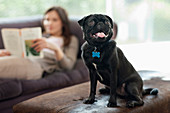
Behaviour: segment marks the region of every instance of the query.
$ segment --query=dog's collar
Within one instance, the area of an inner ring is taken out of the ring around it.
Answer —
[[[106,43],[94,46],[92,47],[95,47],[95,51],[97,48],[100,49],[104,47],[110,42],[110,40],[106,42]]]
[[[97,52],[97,47],[93,47],[95,48],[94,51],[95,52]]]

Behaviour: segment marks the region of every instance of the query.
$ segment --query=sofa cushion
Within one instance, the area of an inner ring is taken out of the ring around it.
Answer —
[[[46,94],[27,100],[16,105],[14,105],[13,110],[14,113],[170,113],[170,97],[169,95],[170,91],[169,86],[170,88],[170,81],[154,80],[146,80],[148,81],[144,81],[144,86],[147,87],[155,87],[159,89],[159,91],[158,95],[147,95],[143,97],[143,99],[145,103],[143,106],[132,108],[127,108],[125,103],[129,100],[118,98],[117,99],[118,106],[113,108],[110,108],[106,107],[108,100],[110,96],[109,95],[105,95],[99,94],[98,90],[96,93],[96,97],[97,101],[93,104],[83,104],[83,100],[88,97],[88,95],[90,88],[90,84],[89,82],[74,86],[66,88]],[[99,83],[97,86],[97,90],[103,87],[103,85]]]
[[[26,80],[8,79],[0,79],[0,101],[8,99],[19,96],[21,94],[23,95],[37,92],[38,91],[42,91],[48,89],[61,89],[61,88],[73,85],[80,83],[85,82],[89,80],[89,78],[88,74],[87,69],[84,64],[82,60],[80,59],[78,59],[75,66],[73,70],[65,72],[56,72],[44,77],[44,78],[36,80]]]
[[[77,37],[78,37],[80,47],[79,45],[78,59],[79,58],[81,57],[81,52],[80,48],[81,50],[81,45],[85,42],[82,37],[83,37],[83,33],[81,29],[81,28],[78,23],[77,20],[72,19],[70,23],[70,27],[71,33],[75,35]]]
[[[19,80],[5,79],[0,79],[0,101],[3,100],[15,97],[20,95],[22,92],[21,84]]]
[[[48,75],[41,79],[35,80],[21,80],[22,88],[22,94],[35,93],[33,92],[41,91],[47,89],[60,89],[64,87],[69,86],[80,83],[85,82],[89,80],[87,69],[84,64],[82,60],[80,59],[78,59],[76,64],[73,70],[65,72],[55,72],[49,75]]]

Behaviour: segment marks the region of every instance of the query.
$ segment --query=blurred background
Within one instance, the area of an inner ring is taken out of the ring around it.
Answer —
[[[67,11],[70,18],[76,18],[80,19],[85,16],[89,14],[100,13],[109,15],[118,25],[118,34],[116,40],[119,46],[124,52],[126,56],[137,70],[155,70],[167,73],[170,73],[170,56],[169,52],[170,48],[170,6],[170,0],[11,0],[0,0],[0,20],[25,17],[36,16],[43,16],[43,13],[50,7],[54,5],[64,7]],[[170,80],[169,74],[167,76]]]
[[[102,13],[111,16],[114,21],[117,22],[119,29],[117,40],[120,44],[129,43],[136,43],[152,41],[165,41],[170,40],[170,13],[169,15],[170,9],[170,0],[47,0],[11,0],[0,0],[0,18],[15,18],[29,16],[34,16],[43,15],[46,9],[54,5],[61,6],[65,8],[68,12],[70,17],[75,18],[80,18],[86,15],[96,13]]]

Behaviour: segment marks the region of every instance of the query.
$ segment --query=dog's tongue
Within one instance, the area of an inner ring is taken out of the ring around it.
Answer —
[[[105,34],[102,32],[101,32],[94,34],[98,37],[103,38],[105,37]]]

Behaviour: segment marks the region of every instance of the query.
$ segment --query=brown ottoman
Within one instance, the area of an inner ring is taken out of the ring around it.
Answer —
[[[14,106],[13,109],[14,113],[170,113],[170,81],[154,80],[144,81],[145,87],[155,87],[159,89],[159,93],[157,96],[149,95],[148,95],[143,98],[145,103],[144,105],[140,107],[130,108],[126,108],[126,101],[122,99],[117,99],[119,107],[114,108],[110,108],[106,107],[108,101],[109,95],[101,95],[97,93],[96,98],[97,100],[98,101],[91,105],[83,104],[83,100],[88,97],[89,91],[89,82],[67,88],[62,89],[57,91],[39,96],[20,103]],[[99,84],[98,87],[103,87],[103,85]]]

